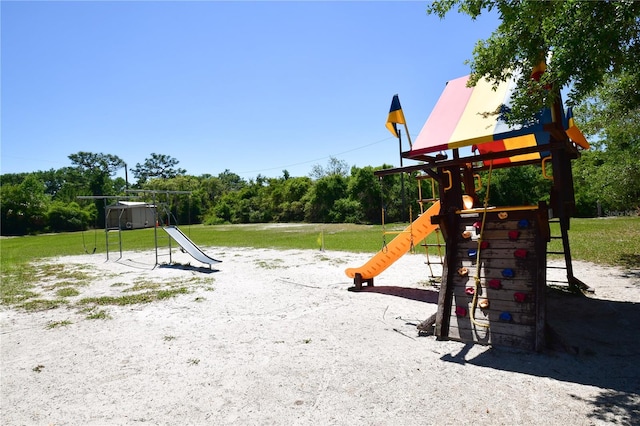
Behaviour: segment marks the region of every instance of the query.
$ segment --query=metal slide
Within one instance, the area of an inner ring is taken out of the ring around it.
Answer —
[[[222,261],[214,259],[205,254],[201,249],[197,246],[176,226],[171,225],[171,226],[162,227],[187,253],[197,260],[203,263],[210,265],[217,263],[221,263]]]
[[[431,224],[431,217],[438,214],[440,209],[440,203],[438,200],[401,233],[397,236],[365,264],[358,268],[349,268],[345,270],[346,275],[351,278],[355,278],[356,274],[360,274],[361,278],[366,280],[375,277],[385,270],[393,263],[410,250],[412,241],[417,244],[439,226]]]

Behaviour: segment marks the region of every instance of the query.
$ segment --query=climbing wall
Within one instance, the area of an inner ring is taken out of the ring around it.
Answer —
[[[441,287],[436,325],[436,335],[441,338],[484,344],[515,347],[530,350],[541,350],[544,345],[546,266],[546,244],[548,240],[548,224],[545,212],[535,207],[491,209],[486,214],[483,234],[480,240],[484,210],[459,212],[447,238],[452,250],[448,255],[443,278],[447,283]]]

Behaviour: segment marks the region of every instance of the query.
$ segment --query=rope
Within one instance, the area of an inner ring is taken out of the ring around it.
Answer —
[[[83,228],[82,232],[82,235],[83,247],[86,254],[95,254],[95,253],[97,249],[97,215],[94,221],[94,245],[93,249],[91,253],[87,250],[87,247],[85,241],[85,231]]]
[[[94,228],[94,246],[92,251],[90,253],[87,247],[85,241],[85,230],[82,230],[82,235],[83,247],[86,254],[95,254],[95,253],[97,249],[97,229]]]
[[[385,220],[385,214],[386,212],[384,202],[384,194],[383,177],[381,176],[379,177],[380,199],[381,214],[382,236],[383,238],[381,252],[386,253],[387,251],[386,235]]]
[[[436,228],[434,231],[436,236],[436,245],[439,257],[439,263],[436,264],[443,265],[442,244],[440,240],[440,228]],[[427,257],[426,265],[427,264],[432,277],[434,277],[434,275],[432,267],[432,263],[435,263],[430,261],[429,252],[429,248],[426,237],[425,240],[425,246]]]
[[[477,306],[477,302],[480,286],[480,268],[481,244],[483,239],[485,222],[488,208],[490,187],[491,181],[493,161],[490,162],[488,179],[483,208],[483,214],[479,236],[477,242],[478,244],[476,256],[476,270],[474,278],[474,292],[470,316],[471,322],[477,326],[486,328],[490,328],[489,324],[479,323],[475,318],[475,310]]]
[[[419,197],[418,201],[420,208],[420,214],[424,214],[424,201],[423,203],[424,198],[422,192],[422,179],[418,176],[416,176],[418,187],[418,197]],[[432,266],[429,257],[429,249],[426,237],[424,240],[424,244],[426,255],[426,263],[428,267],[430,272],[430,276],[432,277],[434,276]],[[433,196],[433,189],[432,191],[432,198]]]
[[[440,262],[440,264],[443,264],[442,244],[440,240],[440,228],[438,228],[435,230],[436,234],[436,238],[437,246]]]
[[[409,206],[409,211],[410,219],[409,217],[410,223],[410,252],[414,254],[415,254],[415,250],[413,234],[413,225],[412,208],[410,203]]]
[[[188,213],[187,217],[188,221],[188,235],[191,239],[191,194],[189,194],[188,197]]]
[[[383,178],[381,177],[379,178],[380,186],[381,210],[381,219],[382,231],[383,239],[381,252],[386,253],[388,250],[386,239],[386,233],[393,233],[397,234],[402,233],[407,233],[407,231],[395,232],[386,232],[385,217],[386,211],[384,201],[384,195]],[[410,248],[409,250],[413,253],[415,253],[415,249],[413,229],[413,220],[412,207],[409,203],[409,219],[410,225],[409,229],[410,237]]]
[[[440,229],[439,227],[434,230],[436,237],[436,245],[439,257],[439,264],[442,265],[443,263],[442,246],[440,239]],[[424,198],[422,190],[422,180],[418,177],[417,181],[418,183],[419,201],[421,214],[425,213],[424,204]],[[434,277],[432,263],[430,259],[428,241],[425,237],[424,242],[426,257],[426,263],[430,271],[431,277]],[[428,178],[431,183],[431,200],[437,200],[436,196],[435,185],[435,179],[431,178]]]
[[[381,209],[382,221],[382,235],[383,239],[381,251],[385,253],[387,252],[386,233],[384,216],[385,218],[385,210],[384,205]]]

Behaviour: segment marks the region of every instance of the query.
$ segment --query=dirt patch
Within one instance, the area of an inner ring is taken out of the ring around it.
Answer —
[[[217,271],[203,267],[179,251],[173,258],[182,265],[154,268],[154,253],[127,252],[120,262],[107,262],[97,254],[50,260],[91,276],[57,308],[30,312],[5,308],[0,313],[2,331],[1,424],[101,425],[146,422],[153,424],[452,424],[634,424],[640,420],[640,279],[637,272],[576,262],[574,269],[576,276],[597,291],[592,297],[580,297],[549,289],[549,321],[562,344],[542,354],[435,340],[434,336],[418,337],[417,325],[437,310],[437,289],[428,285],[428,270],[422,255],[406,255],[376,279],[376,291],[353,293],[343,269],[363,264],[370,257],[362,254],[292,250],[205,248],[205,252],[222,261]],[[88,309],[79,301],[180,289],[168,297],[128,304],[105,303]],[[55,282],[42,281],[57,298]]]

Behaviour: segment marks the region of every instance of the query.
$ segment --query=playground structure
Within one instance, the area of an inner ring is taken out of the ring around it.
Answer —
[[[163,228],[175,242],[179,244],[184,251],[200,262],[209,265],[210,270],[213,265],[222,261],[214,259],[207,255],[194,243],[175,225],[171,225],[163,227]]]
[[[508,109],[514,81],[501,82],[496,91],[488,81],[480,80],[475,87],[466,87],[468,76],[449,81],[417,138],[408,151],[401,153],[402,157],[422,162],[420,164],[374,172],[380,177],[391,174],[420,172],[438,184],[438,202],[415,221],[441,229],[446,245],[446,249],[434,333],[439,339],[517,347],[529,350],[541,350],[545,347],[546,329],[547,243],[553,238],[561,238],[568,288],[574,291],[589,292],[589,288],[573,275],[568,232],[575,205],[571,161],[579,156],[580,149],[588,149],[589,145],[573,121],[571,110],[565,112],[558,92],[557,102],[550,108],[544,109],[533,123],[517,126],[510,125],[504,121],[501,113]],[[533,206],[510,206],[492,207],[488,205],[491,174],[494,169],[539,164],[544,175],[553,180],[549,205],[543,202]],[[364,267],[346,270],[346,274],[354,279],[354,290],[362,289],[362,282],[373,285],[372,272]],[[478,172],[488,173],[484,203],[478,198],[476,184]],[[559,222],[560,236],[551,236],[549,221]],[[383,272],[397,257],[376,268],[376,273]],[[379,252],[369,263],[377,264],[374,260],[382,256]],[[551,177],[547,170],[550,164],[553,172]],[[444,151],[452,151],[451,159]],[[471,150],[468,155],[462,149]]]
[[[160,265],[161,249],[168,246],[168,264],[173,264],[172,254],[173,250],[172,240],[176,242],[183,251],[202,263],[207,264],[211,270],[213,264],[222,262],[212,258],[206,254],[186,235],[177,227],[177,221],[171,212],[169,198],[173,195],[179,194],[190,195],[191,191],[143,190],[126,190],[127,193],[138,194],[129,196],[80,196],[79,199],[103,199],[105,212],[105,246],[107,261],[109,260],[110,252],[117,248],[119,255],[118,260],[122,258],[122,231],[154,227],[155,266]],[[145,196],[151,196],[153,202],[131,201],[121,201],[125,199],[139,199]],[[159,226],[165,231],[167,236],[166,245],[161,243],[162,237],[158,233]],[[113,204],[106,205],[108,200],[116,200]]]
[[[354,279],[355,290],[361,290],[362,284],[373,285],[374,278],[385,270],[403,255],[410,251],[414,244],[422,240],[437,229],[439,225],[431,223],[431,216],[435,215],[439,212],[440,206],[439,202],[435,202],[427,211],[421,215],[388,244],[385,244],[381,250],[365,264],[358,268],[348,268],[345,272],[347,276]]]

